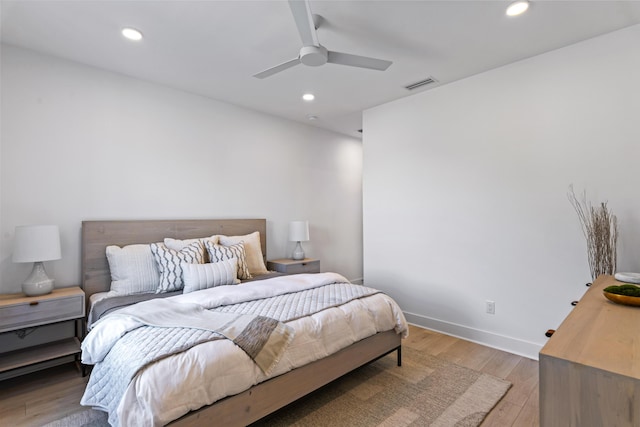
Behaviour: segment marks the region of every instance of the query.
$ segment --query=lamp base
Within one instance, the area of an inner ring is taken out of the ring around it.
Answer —
[[[22,290],[25,295],[30,296],[37,296],[49,294],[53,289],[54,280],[49,278],[47,275],[42,262],[35,262],[32,271],[22,285]]]
[[[298,241],[295,248],[293,252],[292,259],[295,260],[302,260],[305,258],[305,254],[300,241]]]

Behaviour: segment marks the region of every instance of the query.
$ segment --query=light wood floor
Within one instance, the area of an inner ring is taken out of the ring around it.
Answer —
[[[538,362],[525,358],[445,335],[411,326],[410,337],[403,342],[403,346],[414,348],[454,363],[508,380],[513,384],[510,390],[483,422],[482,427],[539,426],[538,407]],[[88,377],[82,378],[73,364],[69,364],[0,382],[0,426],[39,426],[83,409],[79,404]]]
[[[512,383],[512,387],[505,396],[496,406],[482,423],[481,427],[506,427],[511,426],[520,427],[539,426],[538,367],[538,361],[533,360],[435,332],[411,326],[409,338],[403,342],[403,346],[411,347],[420,350],[444,360],[504,379]]]

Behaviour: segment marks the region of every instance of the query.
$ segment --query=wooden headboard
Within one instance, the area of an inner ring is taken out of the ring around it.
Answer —
[[[244,235],[256,231],[260,232],[262,252],[266,263],[266,219],[212,219],[210,220],[144,220],[122,221],[82,221],[82,251],[81,256],[82,284],[87,300],[93,293],[109,291],[111,283],[111,278],[105,250],[107,246],[112,245],[123,246],[132,244],[162,242],[164,238],[187,239],[210,236],[215,234],[226,235]]]

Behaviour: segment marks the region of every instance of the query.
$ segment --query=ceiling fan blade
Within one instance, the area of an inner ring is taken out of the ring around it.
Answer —
[[[265,70],[254,75],[254,77],[261,79],[268,77],[279,72],[283,71],[296,65],[300,64],[300,59],[298,58],[293,59],[278,65]]]
[[[310,7],[308,0],[300,1],[302,0],[289,0],[289,4],[300,35],[304,46],[319,46],[319,43]]]
[[[337,64],[383,71],[387,69],[392,63],[392,61],[390,61],[373,58],[338,52],[330,51],[328,53],[328,58],[327,62]]]

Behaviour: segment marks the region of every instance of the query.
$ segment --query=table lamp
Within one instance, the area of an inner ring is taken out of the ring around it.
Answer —
[[[309,234],[308,221],[292,221],[289,225],[289,241],[293,241],[297,242],[293,254],[292,259],[297,260],[301,260],[305,258],[305,254],[300,241],[309,241]]]
[[[32,262],[34,263],[31,273],[22,284],[23,293],[28,296],[34,296],[49,294],[53,289],[54,280],[49,278],[46,273],[43,262],[48,261],[61,259],[60,237],[58,226],[52,225],[34,225],[32,226],[19,226],[15,228],[15,244],[12,259],[15,263]]]

